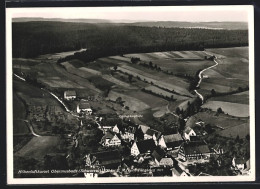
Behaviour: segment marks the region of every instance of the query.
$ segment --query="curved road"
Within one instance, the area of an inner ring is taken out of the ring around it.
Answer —
[[[200,79],[196,87],[198,88],[199,87],[201,83],[203,78],[202,75],[203,72],[217,66],[219,63],[216,61],[217,57],[215,58],[214,59],[215,64],[211,66],[200,71],[198,77],[199,75],[199,79]],[[194,91],[199,97],[202,101],[202,105],[204,101],[204,98],[202,94],[201,94],[195,89]],[[207,53],[209,52],[204,51],[204,53],[206,53],[208,55],[212,56],[214,55]]]

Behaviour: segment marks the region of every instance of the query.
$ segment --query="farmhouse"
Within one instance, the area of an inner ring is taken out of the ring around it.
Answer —
[[[73,90],[67,90],[69,91],[64,91],[64,99],[67,100],[74,100],[76,97],[76,92]]]
[[[184,140],[189,140],[190,142],[190,137],[192,136],[196,136],[196,135],[195,131],[191,128],[190,127],[186,127],[183,132],[183,136]]]
[[[93,114],[92,113],[92,110],[89,103],[85,100],[81,99],[77,106],[77,113],[82,113],[83,112],[89,115]]]
[[[168,150],[176,149],[180,146],[183,141],[183,140],[180,134],[178,132],[177,134],[165,135],[161,135],[161,137],[159,139],[158,145],[162,147],[162,148],[166,148]]]
[[[96,167],[106,169],[116,169],[120,166],[122,159],[122,158],[118,150],[115,150],[111,151],[105,151],[93,153],[87,154],[85,157],[85,162],[87,167]]]
[[[113,131],[108,130],[104,136],[103,136],[101,140],[101,144],[104,146],[117,146],[121,145],[121,141],[117,134],[112,132]]]
[[[131,148],[131,155],[135,156],[142,155],[151,154],[151,153],[156,147],[155,143],[153,139],[149,139],[147,140],[143,140],[138,142],[134,142]]]
[[[210,156],[212,153],[209,148],[207,144],[203,141],[196,141],[192,142],[186,142],[181,145],[180,148],[178,155],[179,158],[185,161],[193,162],[194,163],[198,162],[202,163],[210,161],[209,160]]]

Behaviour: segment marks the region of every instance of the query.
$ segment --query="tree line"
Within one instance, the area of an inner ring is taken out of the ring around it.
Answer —
[[[12,35],[13,51],[13,57],[34,57],[43,54],[62,52],[65,51],[78,50],[85,47],[87,51],[75,54],[75,57],[87,62],[97,58],[112,55],[117,55],[129,53],[142,53],[159,51],[182,50],[202,50],[205,48],[211,48],[240,46],[244,46],[248,45],[248,30],[214,30],[194,28],[168,28],[146,27],[125,25],[103,24],[76,23],[38,21],[34,22],[28,22],[20,23],[14,22],[12,25],[13,31]]]

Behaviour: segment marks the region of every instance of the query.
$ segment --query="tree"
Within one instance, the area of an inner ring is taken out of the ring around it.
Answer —
[[[214,96],[216,95],[216,92],[213,88],[211,91],[211,95]]]
[[[224,113],[221,107],[220,106],[217,110],[218,113]]]
[[[129,75],[128,78],[128,79],[131,84],[133,76],[134,75]]]
[[[175,111],[178,116],[181,112],[180,108],[178,106]]]
[[[118,67],[117,66],[116,64],[113,68],[115,72],[116,71]]]
[[[153,68],[153,64],[150,60],[149,64],[150,68]]]

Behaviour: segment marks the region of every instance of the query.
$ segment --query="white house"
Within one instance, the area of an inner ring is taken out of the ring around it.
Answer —
[[[163,135],[160,136],[158,143],[158,145],[162,147],[162,148],[166,148],[168,150],[176,149],[180,146],[183,141],[183,140],[180,134],[178,132],[177,134]]]
[[[112,129],[113,132],[115,133],[119,133],[120,131],[117,125],[117,123]]]
[[[64,99],[67,100],[74,100],[76,97],[76,92],[73,90],[67,90],[69,91],[64,91]]]
[[[112,132],[113,131],[108,130],[104,136],[103,136],[101,140],[101,144],[104,146],[117,146],[121,145],[121,141],[117,134]]]
[[[195,131],[191,128],[190,127],[186,127],[183,132],[183,136],[184,140],[189,140],[190,142],[190,137],[192,136],[196,136],[196,135]]]
[[[92,110],[89,103],[85,100],[81,99],[77,106],[77,113],[79,113],[83,112],[87,114],[87,115],[91,115],[92,114]]]

